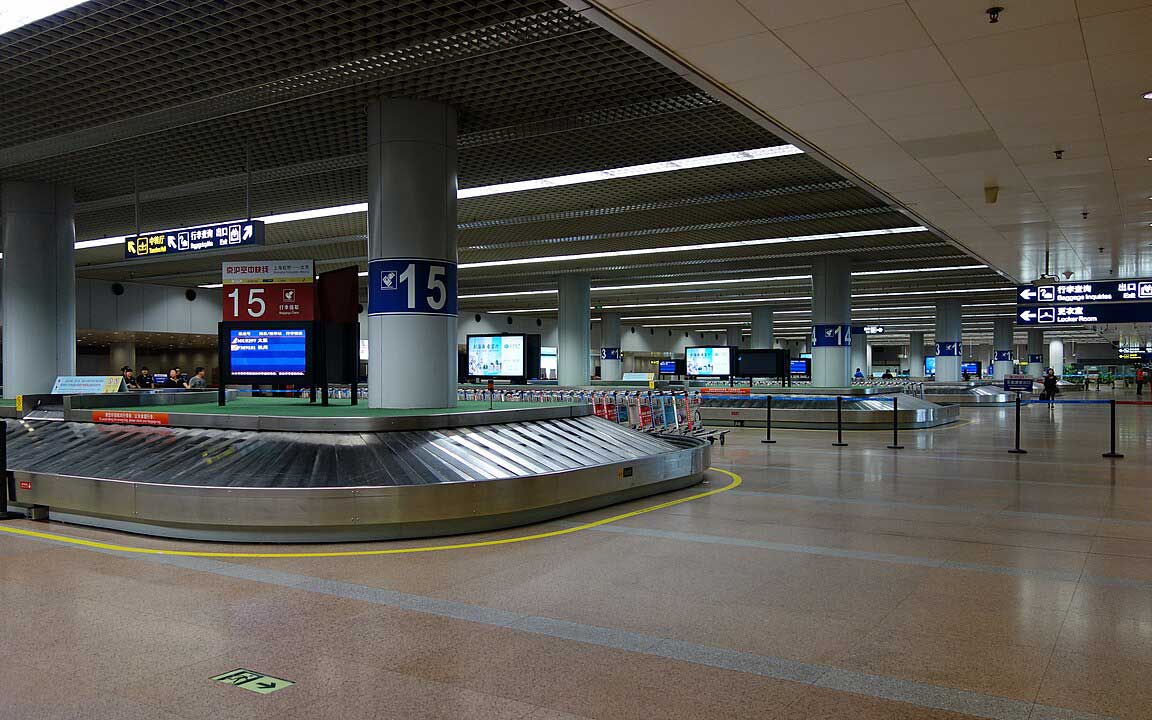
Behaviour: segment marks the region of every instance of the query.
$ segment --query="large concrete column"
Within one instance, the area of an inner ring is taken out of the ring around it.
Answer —
[[[1028,355],[1027,374],[1033,377],[1041,377],[1044,373],[1044,331],[1041,329],[1029,329],[1027,336],[1027,351]]]
[[[924,351],[925,345],[923,332],[909,332],[908,361],[909,377],[925,377],[925,360]]]
[[[3,239],[3,390],[5,399],[20,395],[50,392],[57,375],[75,375],[76,336],[74,251],[75,239],[73,194],[71,189],[49,183],[7,182],[0,185],[0,233]]]
[[[994,337],[993,346],[993,379],[1001,380],[1007,375],[1014,372],[1013,356],[1015,323],[1013,318],[998,318],[994,321],[993,332]]]
[[[110,374],[120,374],[122,367],[126,366],[132,368],[134,372],[137,370],[136,361],[136,347],[134,342],[129,341],[127,342],[115,342],[110,344],[110,351],[109,366]]]
[[[590,383],[591,370],[589,365],[590,351],[590,277],[583,274],[567,274],[560,276],[558,283],[559,296],[558,325],[558,385],[563,386],[584,386]]]
[[[858,367],[866,378],[870,377],[869,351],[866,334],[862,325],[853,325],[851,329],[852,341],[850,350],[853,379],[855,376],[855,372]]]
[[[369,102],[368,109],[369,407],[438,408],[455,406],[458,363],[456,331],[457,299],[457,121],[455,110],[443,104],[417,100],[380,98]]]
[[[851,319],[851,264],[848,258],[841,256],[820,257],[813,263],[812,292],[812,385],[818,387],[844,387],[850,385],[852,371],[850,367]]]
[[[936,329],[935,333],[936,349],[936,382],[958,382],[961,378],[961,365],[963,358],[961,315],[961,302],[957,299],[938,301],[936,308]]]
[[[734,326],[726,328],[726,345],[736,348],[742,347],[742,327],[738,326]]]
[[[751,342],[750,349],[772,349],[774,345],[774,315],[772,307],[757,307],[752,310]]]
[[[1055,373],[1058,377],[1063,375],[1065,359],[1064,342],[1059,339],[1052,339],[1049,343],[1048,365],[1053,368]]]
[[[601,356],[601,371],[600,376],[602,380],[617,381],[622,380],[622,371],[620,315],[615,313],[601,313]]]

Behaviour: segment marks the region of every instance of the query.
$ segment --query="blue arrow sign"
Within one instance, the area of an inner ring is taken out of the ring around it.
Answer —
[[[1016,325],[1068,325],[1091,324],[1142,323],[1152,322],[1152,301],[1122,303],[1090,303],[1075,305],[1059,305],[1017,309]]]

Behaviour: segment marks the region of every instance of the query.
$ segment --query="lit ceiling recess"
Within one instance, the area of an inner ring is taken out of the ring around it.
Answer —
[[[85,0],[3,0],[0,4],[0,34],[6,33],[73,7],[84,4]]]
[[[458,190],[457,197],[461,199],[588,183],[689,169],[722,165],[803,154],[803,150],[791,144],[782,145],[687,158],[588,172]],[[358,213],[367,213],[368,203],[355,203],[346,205],[278,214],[255,218],[268,225],[280,223]],[[80,249],[120,244],[124,241],[125,235],[77,242],[75,248]],[[242,222],[242,220],[230,220],[223,223]],[[169,232],[178,228],[154,231]]]

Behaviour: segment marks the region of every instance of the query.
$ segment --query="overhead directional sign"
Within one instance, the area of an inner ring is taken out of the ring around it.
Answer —
[[[1099,282],[1085,282],[1061,283],[1050,285],[1023,285],[1017,287],[1017,303],[1022,305],[1067,304],[1099,303],[1104,302],[1131,302],[1152,301],[1152,279],[1124,279]]]
[[[264,222],[257,220],[249,220],[157,232],[125,238],[125,259],[163,256],[194,252],[201,252],[241,246],[264,245],[265,231]]]
[[[1090,303],[1075,305],[1062,305],[1031,307],[1017,306],[1016,325],[1110,324],[1127,323],[1152,322],[1152,300],[1143,302]]]

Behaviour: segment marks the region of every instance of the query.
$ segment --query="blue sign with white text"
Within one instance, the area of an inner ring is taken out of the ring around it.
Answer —
[[[1033,388],[1033,380],[1030,376],[1022,375],[1009,375],[1004,378],[1003,385],[1004,390],[1010,392],[1031,392]]]
[[[1077,305],[1065,305],[1017,307],[1016,325],[1068,325],[1138,323],[1152,322],[1152,301],[1137,301],[1125,303],[1088,303]]]
[[[1028,361],[1030,364],[1037,363],[1043,363],[1043,358],[1042,354],[1028,354]]]
[[[996,350],[994,353],[994,361],[1012,361],[1012,352],[1009,350]]]
[[[846,347],[851,345],[851,326],[847,324],[832,324],[830,325],[815,325],[813,329],[813,347]]]
[[[620,360],[620,348],[616,347],[601,347],[601,360]]]
[[[936,342],[936,355],[946,357],[957,357],[963,355],[962,344],[958,341],[952,341],[948,342]]]
[[[398,258],[394,259],[377,259],[369,261],[368,278],[369,299],[368,310],[369,315],[405,314],[410,315],[439,315],[456,316],[458,308],[457,263],[445,260],[414,258]]]

